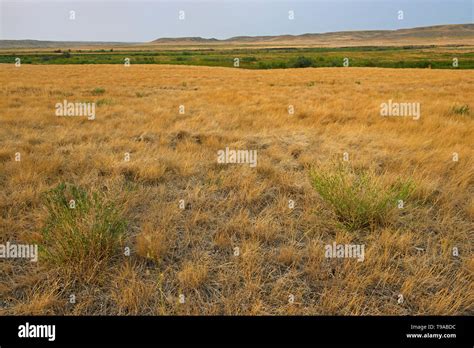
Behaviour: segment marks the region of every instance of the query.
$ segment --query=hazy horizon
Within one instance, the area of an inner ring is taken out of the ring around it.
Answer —
[[[97,40],[52,40],[30,39],[0,39],[0,41],[37,41],[68,42],[99,42],[122,43],[143,43],[150,42],[161,39],[174,39],[197,38],[207,40],[215,39],[221,41],[229,40],[229,39],[241,37],[261,37],[284,36],[289,35],[294,36],[298,36],[308,34],[326,34],[342,32],[351,32],[364,31],[362,28],[361,30],[357,30],[337,31],[314,33],[288,34],[264,35],[240,35],[231,37],[223,38],[218,39],[214,37],[188,36],[166,37],[158,37],[152,40],[148,41],[131,41]],[[471,23],[451,23],[445,24],[433,25],[435,26],[456,25],[460,25],[473,24]],[[426,26],[422,27],[399,28],[402,29],[411,29],[431,27],[433,26]],[[369,31],[377,31],[377,29],[366,30]],[[383,30],[391,30],[389,29],[380,29]]]
[[[391,30],[451,24],[471,24],[473,20],[473,2],[469,0],[438,0],[434,1],[418,0],[401,0],[397,1],[381,0],[291,1],[280,0],[276,1],[261,0],[257,1],[180,1],[176,2],[164,1],[106,1],[94,2],[86,0],[80,1],[10,1],[0,0],[0,40],[83,41],[136,42],[147,42],[162,38],[199,37],[206,38],[227,39],[237,36],[269,36],[366,30]],[[399,10],[403,11],[403,20],[398,19]],[[71,11],[75,11],[75,19],[70,19]],[[184,11],[184,19],[179,19],[180,11]],[[290,19],[290,11],[294,11],[294,18]]]

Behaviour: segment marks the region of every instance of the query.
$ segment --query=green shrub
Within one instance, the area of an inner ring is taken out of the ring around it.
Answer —
[[[339,162],[335,167],[329,170],[324,169],[314,170],[314,168],[311,172],[312,185],[323,199],[331,206],[339,220],[344,226],[350,230],[354,230],[388,224],[396,213],[399,199],[404,201],[412,194],[414,187],[412,181],[403,181],[399,179],[394,183],[388,186],[384,185],[381,177],[370,171],[357,171],[350,167]]]
[[[110,258],[117,252],[120,241],[126,227],[126,223],[120,212],[113,203],[106,201],[103,194],[89,193],[83,189],[72,185],[62,183],[44,195],[45,206],[49,215],[45,225],[42,230],[43,244],[41,250],[45,259],[55,264],[82,267],[89,265],[94,265],[94,267],[102,261]]]
[[[470,110],[469,105],[465,104],[463,105],[456,105],[451,108],[452,113],[459,115],[466,115],[470,114]]]
[[[299,56],[291,63],[291,67],[296,68],[305,68],[313,66],[314,63],[312,59],[303,56]]]
[[[105,93],[105,89],[103,88],[98,88],[100,87],[93,89],[91,93],[92,93],[92,95],[96,96],[103,95]]]

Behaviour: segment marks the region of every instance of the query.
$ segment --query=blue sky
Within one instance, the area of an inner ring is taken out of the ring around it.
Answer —
[[[270,35],[315,33],[350,30],[396,29],[445,24],[473,23],[474,0],[326,0],[298,1],[278,0],[164,1],[160,0],[150,1],[117,1],[111,0],[93,1],[89,0],[77,1],[64,0],[44,1],[39,0],[17,1],[0,0],[0,39],[25,39],[79,41],[115,41],[146,42],[161,37],[199,36],[208,38],[213,37],[220,39],[243,35]],[[397,19],[399,9],[404,12],[404,20]],[[185,12],[185,20],[178,19],[180,10]],[[71,10],[75,11],[75,20],[69,20]],[[294,20],[289,19],[289,11],[294,11]]]

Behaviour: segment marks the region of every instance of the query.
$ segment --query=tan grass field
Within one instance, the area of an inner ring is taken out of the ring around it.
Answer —
[[[474,308],[473,270],[474,210],[474,134],[473,129],[474,71],[415,69],[337,68],[269,70],[263,71],[204,67],[144,65],[23,66],[17,69],[12,65],[0,65],[0,242],[36,243],[53,254],[63,247],[71,251],[58,261],[41,253],[38,263],[15,259],[0,260],[0,306],[2,314],[212,314],[433,315],[473,314]],[[395,205],[369,226],[353,229],[345,228],[336,209],[313,188],[311,172],[335,173],[345,151],[350,161],[342,163],[354,173],[369,172],[371,180],[368,187],[388,187],[398,179],[414,182],[414,189],[401,210]],[[64,221],[47,240],[43,232],[53,211],[43,197],[60,183],[68,183],[100,195],[105,205],[113,202],[127,226],[116,243],[90,244],[87,236],[100,212],[97,208],[78,220],[79,245],[64,245],[73,228]],[[225,148],[258,150],[258,166],[217,163],[217,151]],[[421,118],[380,116],[380,104],[389,100],[421,103]],[[365,260],[325,258],[324,246],[333,242],[365,245]],[[96,118],[55,116],[55,103],[96,101]],[[470,106],[471,112],[455,112],[463,105]],[[294,115],[288,113],[288,105],[294,105]],[[185,114],[178,113],[180,105],[185,106]],[[20,153],[21,161],[15,161],[15,153]]]

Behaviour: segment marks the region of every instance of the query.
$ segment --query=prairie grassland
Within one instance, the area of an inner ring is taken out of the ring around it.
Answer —
[[[0,242],[35,243],[42,249],[38,263],[15,259],[0,260],[0,301],[2,314],[270,314],[377,315],[468,314],[473,312],[474,135],[473,130],[474,71],[415,69],[333,68],[260,71],[225,68],[154,65],[21,66],[1,65],[0,192]],[[325,245],[335,242],[365,245],[365,260],[325,258]],[[258,151],[258,166],[217,163],[217,151],[227,148]],[[380,104],[389,101],[421,103],[421,117],[380,117]],[[56,102],[96,102],[96,118],[55,116]],[[78,204],[72,213],[66,205],[71,196]],[[395,205],[400,196],[404,199],[402,210]],[[340,163],[345,152],[349,161]],[[287,112],[291,104],[295,114]]]

